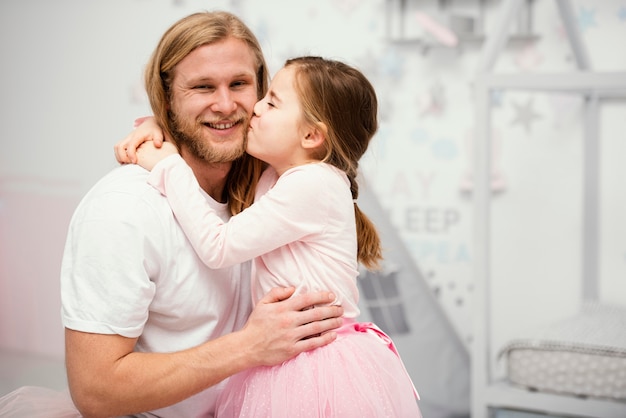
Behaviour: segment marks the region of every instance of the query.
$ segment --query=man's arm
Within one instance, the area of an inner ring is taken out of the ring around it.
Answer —
[[[325,305],[336,298],[328,292],[310,293],[287,299],[293,292],[294,288],[278,289],[273,290],[258,303],[242,330],[224,336],[187,350],[171,353],[142,353],[133,351],[137,339],[114,335],[92,334],[66,329],[66,364],[70,391],[75,404],[85,418],[116,416],[148,411],[175,404],[245,369],[262,365],[276,365],[298,354],[327,344],[336,338],[336,334],[331,331],[341,325],[342,308],[337,306],[324,306],[313,309],[305,309],[314,305]]]

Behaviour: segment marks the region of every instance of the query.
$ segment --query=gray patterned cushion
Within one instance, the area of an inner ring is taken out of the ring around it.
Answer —
[[[537,331],[537,335],[532,338],[513,340],[500,351],[499,357],[507,359],[507,378],[512,383],[533,390],[587,397],[606,398],[616,400],[626,400],[626,308],[620,307],[588,303],[583,306],[580,314],[556,323]]]

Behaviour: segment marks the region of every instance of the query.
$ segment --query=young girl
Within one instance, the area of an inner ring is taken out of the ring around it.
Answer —
[[[139,164],[152,171],[148,181],[166,196],[174,213],[200,258],[211,268],[218,268],[253,259],[252,294],[255,301],[275,286],[296,286],[296,293],[327,289],[338,295],[334,303],[344,307],[344,323],[335,342],[310,352],[303,353],[279,366],[252,369],[232,376],[218,401],[216,417],[422,417],[417,404],[418,396],[391,339],[373,324],[356,322],[359,314],[357,280],[359,262],[368,268],[376,268],[381,258],[380,239],[372,223],[357,207],[358,187],[356,180],[358,163],[377,129],[377,101],[374,89],[361,72],[343,63],[316,57],[301,57],[288,60],[272,81],[267,95],[255,105],[247,136],[247,152],[268,164],[259,181],[254,204],[225,223],[214,214],[202,195],[193,173],[168,141],[159,149],[147,143],[137,153]],[[140,143],[124,144],[133,151]]]

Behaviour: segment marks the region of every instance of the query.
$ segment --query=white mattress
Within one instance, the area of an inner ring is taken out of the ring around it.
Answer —
[[[506,359],[507,377],[510,383],[538,391],[615,400],[626,401],[626,308],[622,307],[593,304],[586,304],[579,315],[557,323],[538,331],[536,337],[513,340],[500,351],[499,356]]]

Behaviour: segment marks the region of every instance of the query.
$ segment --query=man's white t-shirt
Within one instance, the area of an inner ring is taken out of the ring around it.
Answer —
[[[124,165],[115,169],[98,182],[81,201],[71,220],[62,265],[61,280],[62,320],[65,327],[82,332],[120,335],[131,338],[138,337],[136,352],[171,352],[189,348],[241,328],[249,315],[251,307],[249,263],[213,270],[207,267],[200,261],[174,217],[166,198],[146,182],[149,172],[136,165]],[[216,397],[222,385],[217,385],[174,406],[156,411],[145,416],[174,417],[187,417],[212,416]],[[224,219],[228,219],[227,206],[216,202],[207,195],[207,199]]]

